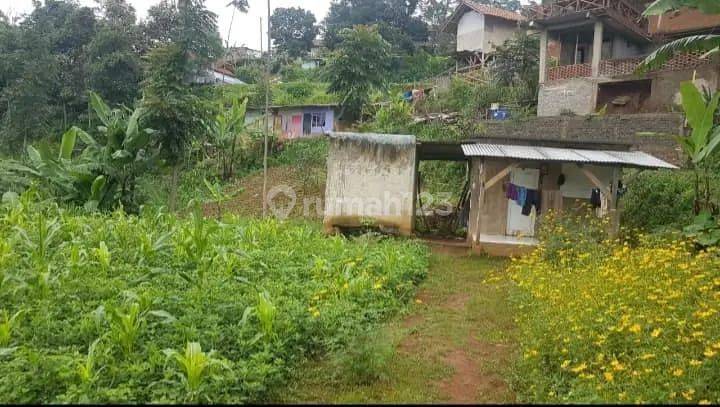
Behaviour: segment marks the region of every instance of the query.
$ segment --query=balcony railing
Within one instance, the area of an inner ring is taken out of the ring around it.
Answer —
[[[576,78],[591,77],[592,75],[592,66],[588,62],[583,64],[577,64],[557,66],[549,68],[547,74],[547,80],[551,81]]]
[[[612,78],[626,76],[634,74],[635,70],[645,57],[632,57],[634,58],[614,59],[604,60],[600,61],[599,76],[606,78]],[[694,53],[686,53],[677,55],[669,60],[654,72],[680,71],[694,69],[700,66],[708,64],[712,62],[709,58],[702,58],[702,53],[696,52]],[[550,67],[547,69],[547,81],[551,81],[587,77],[592,77],[592,66],[588,63]]]

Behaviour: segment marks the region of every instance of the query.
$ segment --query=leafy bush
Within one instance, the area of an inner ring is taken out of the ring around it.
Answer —
[[[425,247],[415,242],[365,236],[351,240],[341,237],[326,237],[313,226],[292,226],[273,221],[206,220],[191,212],[185,220],[161,212],[145,211],[139,216],[128,216],[120,210],[110,215],[80,215],[57,208],[54,204],[35,204],[27,193],[14,203],[0,206],[0,372],[0,403],[90,403],[196,402],[237,403],[264,400],[271,390],[280,388],[293,369],[310,356],[343,349],[353,338],[398,310],[413,294],[415,284],[423,278],[428,261]]]
[[[381,330],[373,330],[357,336],[347,347],[348,348],[337,353],[333,360],[334,367],[343,379],[361,385],[367,385],[380,380],[387,378],[388,365],[394,355],[395,347],[391,337],[390,339],[386,332]]]
[[[640,236],[637,248],[624,243],[604,241],[600,244],[592,237],[584,239],[578,233],[568,233],[558,225],[553,228],[557,238],[570,242],[571,250],[565,249],[555,261],[545,255],[549,250],[545,239],[533,255],[513,261],[509,271],[518,288],[515,298],[523,356],[517,366],[516,386],[521,400],[548,403],[718,403],[720,396],[720,320],[717,316],[720,305],[720,257],[717,248],[697,253],[686,243],[674,240],[659,241],[652,236]]]
[[[623,208],[623,225],[629,228],[650,231],[671,228],[680,229],[691,221],[693,214],[693,187],[694,177],[692,173],[683,171],[653,171],[631,175],[630,180],[627,184],[627,192],[621,197]]]

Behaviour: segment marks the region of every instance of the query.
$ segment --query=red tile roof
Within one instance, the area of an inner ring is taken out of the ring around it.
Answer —
[[[500,8],[477,3],[477,2],[470,0],[464,0],[461,2],[479,13],[513,21],[524,21],[525,19],[521,14]]]

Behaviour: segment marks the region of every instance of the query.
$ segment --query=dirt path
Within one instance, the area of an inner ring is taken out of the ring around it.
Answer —
[[[386,367],[385,378],[369,384],[357,384],[333,372],[332,364],[324,362],[303,368],[302,379],[295,381],[283,399],[288,402],[363,403],[429,403],[490,403],[511,402],[516,399],[508,386],[510,369],[515,350],[514,328],[511,311],[507,302],[508,284],[501,273],[505,265],[503,261],[477,257],[455,257],[443,254],[433,254],[428,278],[421,286],[415,302],[406,315],[398,317],[384,328],[395,345],[395,352]]]

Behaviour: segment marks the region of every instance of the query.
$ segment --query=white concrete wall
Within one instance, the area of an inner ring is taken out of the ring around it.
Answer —
[[[512,21],[490,16],[485,16],[483,45],[485,53],[494,51],[496,47],[502,44],[513,36],[514,32],[518,30],[517,23]]]
[[[569,111],[579,115],[589,114],[595,112],[597,92],[597,83],[590,79],[577,78],[579,79],[574,79],[555,81],[542,84],[539,89],[537,115],[540,116],[557,116],[565,111]]]
[[[336,133],[331,136],[327,164],[327,176],[324,226],[329,231],[336,227],[357,227],[369,223],[396,230],[405,235],[412,234],[416,172],[416,145],[414,136],[343,133]]]
[[[483,15],[474,11],[469,11],[462,16],[458,22],[457,35],[457,51],[484,51],[484,37],[485,19]]]

